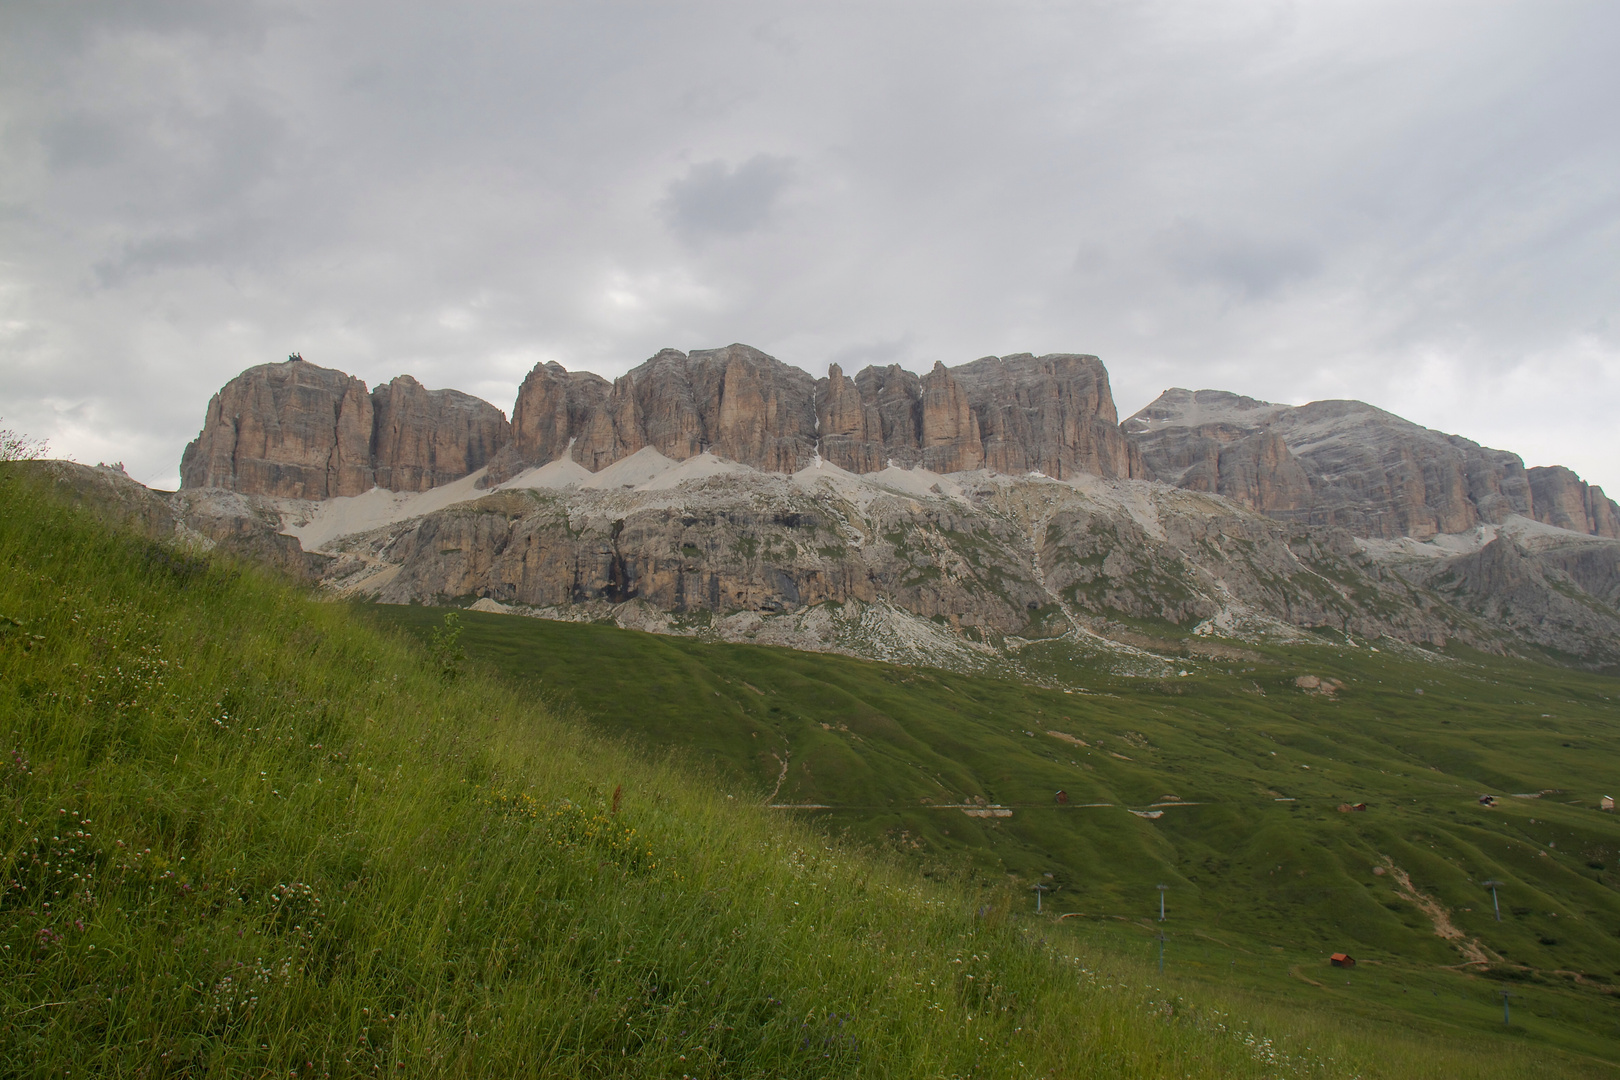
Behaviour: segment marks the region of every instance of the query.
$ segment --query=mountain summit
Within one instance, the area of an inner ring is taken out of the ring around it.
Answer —
[[[1563,467],[1528,469],[1517,455],[1428,429],[1359,401],[1328,400],[1297,407],[1268,403],[1218,390],[1188,391],[1172,388],[1123,424],[1156,478],[1186,489],[1218,494],[1273,518],[1342,527],[1361,537],[1429,539],[1439,534],[1456,534],[1515,514],[1588,535],[1620,538],[1620,509],[1602,493]]]

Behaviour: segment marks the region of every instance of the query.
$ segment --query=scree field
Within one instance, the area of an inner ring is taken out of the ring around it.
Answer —
[[[534,695],[650,752],[673,751],[729,793],[858,843],[904,853],[924,874],[1012,891],[1017,905],[1061,935],[1135,956],[1178,977],[1426,1031],[1505,1038],[1620,1060],[1620,821],[1599,809],[1601,797],[1619,790],[1620,681],[1498,657],[1334,643],[1283,648],[1231,647],[1228,660],[1187,662],[1185,676],[1143,680],[1065,656],[1060,645],[1035,646],[1048,689],[1000,678],[466,611],[458,615],[465,652]],[[373,618],[426,635],[445,632],[442,608],[369,607]],[[1354,956],[1354,969],[1330,966],[1332,952]]]

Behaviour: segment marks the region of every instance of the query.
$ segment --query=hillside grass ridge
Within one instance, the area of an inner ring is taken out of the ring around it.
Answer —
[[[901,864],[842,847],[569,725],[496,679],[449,664],[255,568],[123,534],[56,503],[9,468],[0,470],[0,859],[0,1071],[8,1075],[826,1077],[1531,1075],[1531,1060],[1507,1052],[1490,1061],[1301,1024],[1311,1042],[1283,1039],[1258,1009],[1239,1019],[1216,1003],[1188,1001],[1119,957],[1081,961],[1042,941],[1039,925],[1010,913],[1010,899],[923,881]]]

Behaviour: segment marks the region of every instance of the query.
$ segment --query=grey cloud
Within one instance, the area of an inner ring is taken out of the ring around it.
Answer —
[[[275,229],[268,222],[241,220],[227,223],[223,226],[180,234],[161,234],[126,243],[118,254],[96,262],[92,269],[97,283],[103,288],[115,288],[125,285],[134,277],[175,269],[237,266],[246,262],[245,254],[257,250],[266,238],[274,237]]]
[[[912,350],[910,335],[851,344],[837,349],[830,355],[829,362],[839,364],[846,373],[852,375],[857,371],[868,366],[885,366],[898,363],[904,365],[911,357]],[[818,375],[824,372],[816,371]]]
[[[769,223],[784,193],[794,180],[796,162],[787,157],[758,154],[734,168],[719,160],[693,164],[682,177],[670,182],[660,208],[669,226],[681,236],[692,239],[715,235],[735,235],[760,229]]]
[[[64,117],[45,126],[39,138],[47,153],[50,166],[54,169],[67,170],[108,165],[119,157],[125,138],[118,126],[106,118],[81,113]]]
[[[1168,265],[1181,280],[1194,284],[1208,284],[1240,294],[1247,299],[1265,298],[1283,286],[1312,276],[1320,270],[1320,257],[1314,249],[1304,243],[1272,240],[1243,231],[1215,231],[1197,221],[1181,220],[1159,236],[1158,245]]]
[[[293,349],[376,383],[406,370],[438,385],[511,386],[539,359],[616,375],[659,349],[745,340],[801,366],[954,363],[1017,350],[1095,352],[1108,364],[1123,414],[1170,385],[1216,385],[1275,401],[1351,395],[1470,437],[1561,462],[1620,489],[1620,448],[1609,429],[1620,404],[1620,323],[1607,319],[1620,286],[1620,112],[1591,107],[1620,97],[1620,7],[1604,2],[1417,5],[1390,0],[1271,5],[1219,0],[932,6],[876,0],[859,8],[785,0],[762,22],[757,5],[706,0],[676,6],[568,0],[539,4],[278,0],[49,3],[15,0],[0,15],[0,192],[0,412],[70,454],[124,456],[138,475],[172,469],[211,392],[242,368]],[[110,450],[84,432],[117,432],[141,450]],[[62,400],[85,401],[89,422],[56,411]]]

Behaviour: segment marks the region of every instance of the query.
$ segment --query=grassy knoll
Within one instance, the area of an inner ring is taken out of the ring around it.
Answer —
[[[750,646],[717,645],[615,629],[468,612],[459,615],[466,651],[536,699],[579,712],[598,728],[708,768],[737,799],[816,809],[777,810],[869,847],[902,853],[930,875],[987,891],[1011,888],[1016,911],[1033,918],[1036,885],[1046,885],[1043,931],[1076,947],[1156,965],[1163,930],[1168,972],[1212,994],[1309,1004],[1318,1016],[1501,1044],[1562,1048],[1605,1061],[1620,1060],[1620,821],[1596,806],[1619,785],[1620,681],[1485,656],[1436,656],[1340,645],[1232,651],[1233,660],[1189,662],[1185,678],[1133,680],[1054,652],[1040,661],[1072,690],[1039,689],[1012,681]],[[442,609],[373,607],[371,617],[426,633],[443,623]],[[1329,967],[1326,954],[1343,949],[1362,961],[1352,972]],[[1342,683],[1331,695],[1298,687],[1301,674]],[[1486,880],[1498,880],[1503,921],[1495,920]],[[1168,922],[1157,923],[1158,884],[1167,884]],[[1502,1026],[1502,990],[1512,993],[1513,1027]],[[969,816],[998,806],[1011,816]]]

